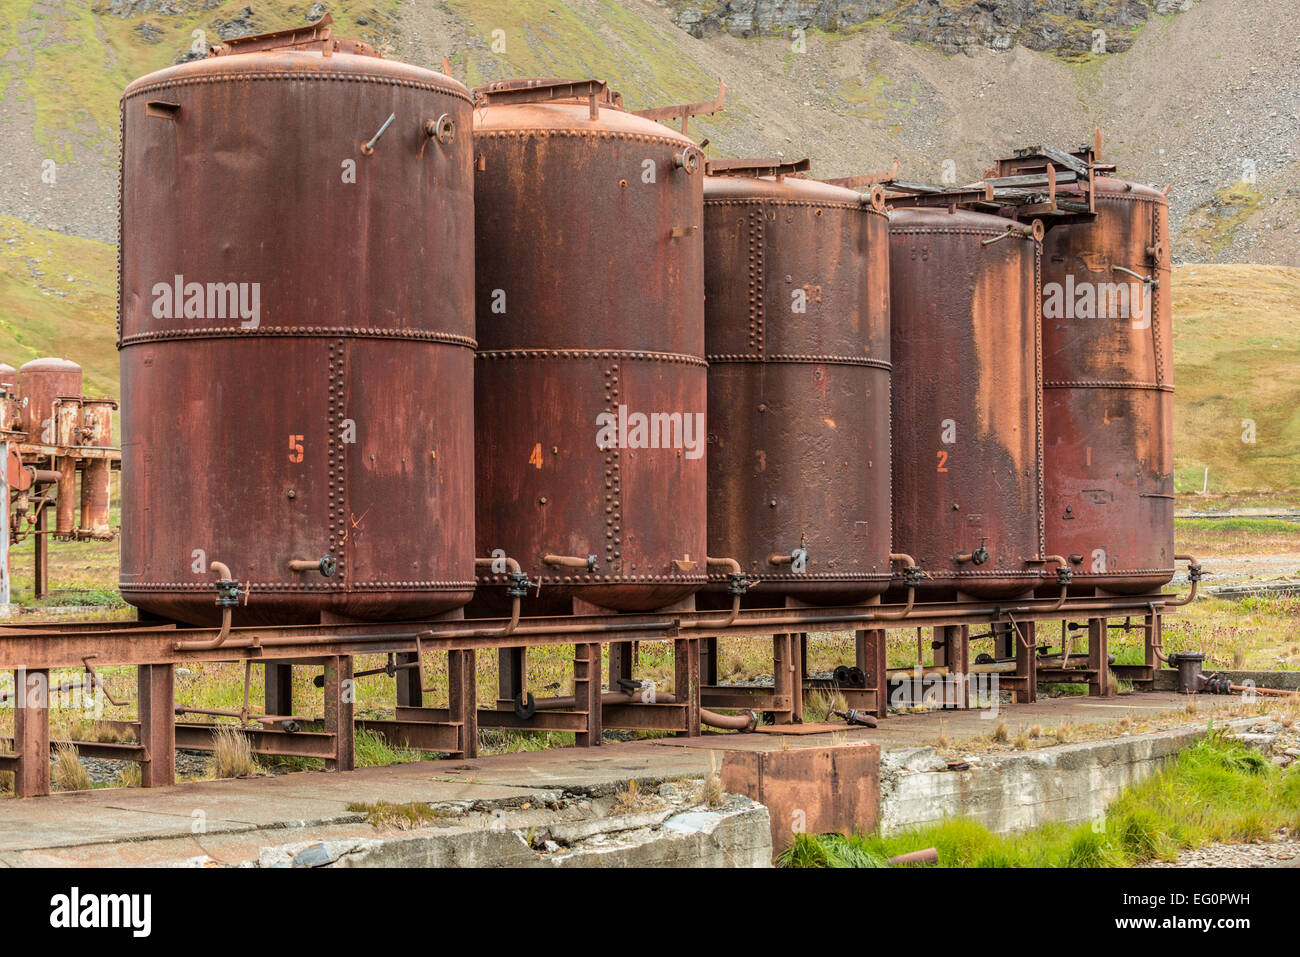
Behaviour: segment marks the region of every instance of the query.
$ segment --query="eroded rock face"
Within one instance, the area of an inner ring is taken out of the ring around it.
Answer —
[[[929,43],[950,54],[976,47],[1006,50],[1017,43],[1030,49],[1076,55],[1122,52],[1132,44],[1132,33],[1154,14],[1172,14],[1190,9],[1196,0],[967,0],[670,0],[674,21],[693,36],[705,37],[725,32],[740,37],[789,34],[797,29],[839,32],[882,17],[898,39]]]

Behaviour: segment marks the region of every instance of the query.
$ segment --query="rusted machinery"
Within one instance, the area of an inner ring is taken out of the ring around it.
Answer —
[[[920,590],[931,597],[1010,597],[1026,593],[1043,581],[1048,561],[1043,540],[1040,374],[1037,283],[1042,229],[955,207],[898,209],[891,215],[890,246],[893,383],[893,547],[912,556],[931,577]]]
[[[337,38],[322,24],[228,42],[209,57],[150,74],[130,84],[124,94],[119,339],[123,387],[124,483],[121,591],[125,599],[151,614],[185,622],[215,622],[212,563],[221,563],[241,585],[224,599],[238,621],[315,622],[325,615],[381,620],[436,615],[463,605],[473,593],[473,245],[471,101],[467,88],[447,76],[379,57],[363,43]]]
[[[1161,498],[1118,548],[1122,575],[1089,582],[1144,594],[1067,596],[1071,566],[1045,531],[1039,276],[1045,215],[1070,240],[1065,253],[1155,279],[1167,263],[1160,204],[1115,199],[1116,235],[1085,232],[1113,191],[1089,159],[1053,154],[960,190],[863,177],[884,187],[865,196],[802,177],[807,165],[778,161],[704,163],[685,121],[721,101],[631,113],[602,81],[512,80],[469,91],[448,76],[381,59],[362,43],[334,38],[328,17],[311,27],[229,42],[209,57],[136,80],[124,95],[120,328],[125,431],[122,590],[146,620],[0,626],[0,668],[19,672],[15,691],[49,690],[50,668],[84,667],[83,688],[102,688],[96,666],[139,665],[137,744],[84,743],[85,753],[140,760],[146,787],[172,783],[174,746],[210,747],[211,726],[177,722],[173,665],[208,660],[243,664],[247,691],[236,717],[256,749],[350,767],[356,725],[408,747],[473,757],[480,727],[569,732],[588,747],[614,726],[698,736],[703,725],[739,730],[800,721],[806,668],[801,635],[853,629],[856,661],[827,681],[862,723],[885,716],[900,675],[887,667],[885,629],[934,628],[934,660],[916,671],[956,687],[972,672],[969,643],[992,636],[996,654],[973,667],[1032,702],[1038,680],[1088,681],[1093,694],[1109,694],[1108,618],[1142,616],[1147,663],[1112,670],[1141,686],[1159,665],[1161,616],[1192,597],[1172,599],[1124,560],[1165,542]],[[1061,466],[1069,482],[1145,499],[1166,489],[1168,321],[1107,359],[1103,341],[1049,369],[1074,418],[1119,410],[1132,422],[1105,433],[1105,457]],[[48,791],[48,708],[22,707],[0,770],[15,770],[19,795]],[[773,685],[747,688],[717,682],[716,641],[749,634],[773,638]],[[526,688],[526,651],[539,646],[573,647],[573,692],[534,698]],[[64,411],[63,385],[32,383],[37,408],[6,411],[72,436],[103,409]],[[352,680],[378,674],[399,679],[394,718],[353,723]],[[634,677],[632,642],[673,642],[673,690],[667,695]],[[307,730],[291,699],[290,664],[320,667],[324,731]],[[1087,653],[1039,654],[1036,622],[1087,619]],[[500,652],[499,696],[478,706],[477,651]],[[424,704],[426,657],[447,654],[446,704]],[[1074,420],[1051,434],[1068,461],[1086,424]],[[251,710],[252,669],[266,665],[266,713]],[[1138,474],[1107,477],[1128,442],[1138,451]],[[1071,162],[1085,169],[1088,195],[1067,196]],[[357,654],[387,655],[387,666],[353,673]],[[1108,360],[1120,385],[1092,388]],[[655,122],[680,116],[681,134]]]
[[[0,364],[0,441],[6,461],[7,498],[4,530],[0,530],[6,547],[33,536],[35,543],[35,595],[42,598],[47,592],[49,540],[111,540],[116,534],[110,521],[111,470],[121,457],[113,442],[113,415],[118,403],[110,397],[84,396],[81,367],[70,360],[50,357],[31,360],[19,370]],[[8,578],[5,574],[2,600],[8,602]],[[8,564],[6,550],[0,564]]]
[[[1100,142],[1070,154],[1025,150],[988,171],[994,177],[1043,176],[1051,169],[1057,198],[1072,215],[1046,218],[1042,271],[1043,401],[1046,542],[1050,550],[1069,556],[1076,590],[1138,595],[1157,589],[1173,577],[1172,338],[1168,204],[1162,192],[1109,176],[1115,167],[1099,163]]]
[[[704,350],[701,151],[689,138],[621,108],[621,98],[600,81],[518,80],[479,87],[474,117],[478,361],[475,380],[477,541],[480,556],[510,555],[537,586],[530,594],[530,611],[570,611],[574,600],[613,610],[651,610],[683,600],[704,584],[706,565],[705,363]],[[505,568],[488,566],[478,578],[485,602],[506,586]]]
[[[750,598],[769,607],[787,598],[819,604],[853,604],[885,592],[890,580],[889,317],[888,222],[880,189],[868,196],[801,177],[809,163],[774,160],[712,161],[705,182],[706,347],[709,364],[709,552],[736,557],[745,576],[758,585]],[[721,567],[711,577],[725,583]]]

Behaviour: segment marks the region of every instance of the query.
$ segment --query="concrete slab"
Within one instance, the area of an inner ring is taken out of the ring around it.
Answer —
[[[347,805],[380,802],[511,808],[548,805],[558,793],[609,795],[635,780],[642,785],[705,776],[722,761],[710,752],[777,751],[868,741],[886,750],[931,745],[941,731],[952,743],[989,734],[998,722],[980,717],[982,712],[947,711],[891,716],[876,729],[846,727],[825,734],[724,734],[611,743],[589,750],[563,749],[365,769],[347,773],[301,772],[277,777],[192,783],[169,788],[100,790],[25,800],[0,798],[0,865],[27,866],[64,862],[81,866],[202,858],[228,863],[256,858],[256,849],[275,842],[267,833],[334,835],[341,841],[373,836],[375,830]],[[1188,699],[1174,693],[1153,693],[1112,699],[1062,698],[1003,708],[1000,715],[1013,731],[1031,725],[1110,723],[1127,713],[1145,715],[1184,708]],[[1202,714],[1240,704],[1235,697],[1200,696],[1195,700]]]

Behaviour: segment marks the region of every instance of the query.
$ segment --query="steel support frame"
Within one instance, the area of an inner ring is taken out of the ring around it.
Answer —
[[[143,785],[156,788],[175,781],[174,747],[200,748],[210,741],[211,725],[177,725],[169,709],[174,691],[173,666],[180,662],[254,660],[266,665],[268,713],[292,713],[292,666],[325,662],[325,733],[291,732],[271,728],[245,730],[258,752],[323,757],[331,769],[352,769],[354,728],[372,727],[404,746],[475,756],[478,726],[573,730],[580,745],[597,746],[604,726],[648,728],[698,736],[700,706],[772,711],[779,724],[802,720],[805,636],[811,630],[854,630],[856,664],[866,673],[872,708],[883,717],[888,705],[884,622],[867,624],[883,607],[745,609],[727,628],[714,627],[717,612],[562,616],[523,619],[519,633],[502,640],[481,620],[237,628],[219,648],[185,650],[182,643],[212,641],[214,630],[135,622],[0,623],[0,667],[21,672],[15,689],[26,694],[16,715],[14,754],[0,754],[0,769],[14,770],[18,797],[49,793],[49,668],[79,666],[85,656],[96,654],[96,666],[139,665],[140,745],[123,747],[120,756],[141,760]],[[1145,665],[1116,667],[1118,677],[1153,684],[1165,606],[1158,595],[1139,598],[1098,597],[1071,600],[1064,609],[1049,612],[1050,600],[1027,600],[1012,609],[977,602],[919,604],[909,618],[890,622],[889,628],[932,626],[942,635],[936,657],[966,671],[970,626],[1006,621],[1015,636],[1016,673],[1004,676],[1019,703],[1036,699],[1035,621],[1085,617],[1089,623],[1089,694],[1111,695],[1106,619],[1144,611]],[[450,708],[424,709],[417,668],[399,669],[397,720],[355,722],[352,655],[393,652],[399,664],[414,662],[417,632],[426,650],[449,653]],[[632,641],[674,640],[676,704],[601,704],[601,646],[611,644],[611,680],[629,676]],[[510,710],[514,695],[525,690],[527,647],[574,644],[576,695],[585,707],[572,713],[540,712],[530,721],[519,721]],[[767,694],[716,686],[718,637],[765,633],[772,637],[775,687]],[[476,649],[497,649],[502,665],[497,711],[479,711],[475,698]]]

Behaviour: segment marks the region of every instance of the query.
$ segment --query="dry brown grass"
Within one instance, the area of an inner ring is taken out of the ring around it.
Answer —
[[[73,746],[60,743],[55,750],[55,760],[51,770],[51,780],[56,789],[62,791],[73,791],[88,790],[93,786],[89,773],[79,762],[77,749]]]
[[[1005,720],[1000,720],[994,731],[991,734],[992,740],[999,743],[1007,743],[1010,739],[1010,732]]]
[[[260,773],[261,768],[253,753],[247,736],[237,729],[228,725],[222,725],[213,730],[213,751],[209,764],[213,776],[217,778],[232,778],[253,776]]]
[[[119,772],[114,781],[114,786],[121,788],[131,788],[140,787],[142,782],[142,773],[141,764],[134,762],[128,762]]]
[[[1027,736],[1031,739],[1039,739],[1043,734],[1043,729],[1041,725],[1036,724],[1029,727],[1027,731]]]
[[[702,803],[709,807],[718,807],[723,803],[724,795],[716,753],[710,753],[710,770],[704,781],[701,796]]]
[[[643,808],[652,803],[648,795],[642,792],[637,781],[633,779],[628,782],[627,788],[618,792],[615,796],[616,810],[623,813],[629,813]]]

